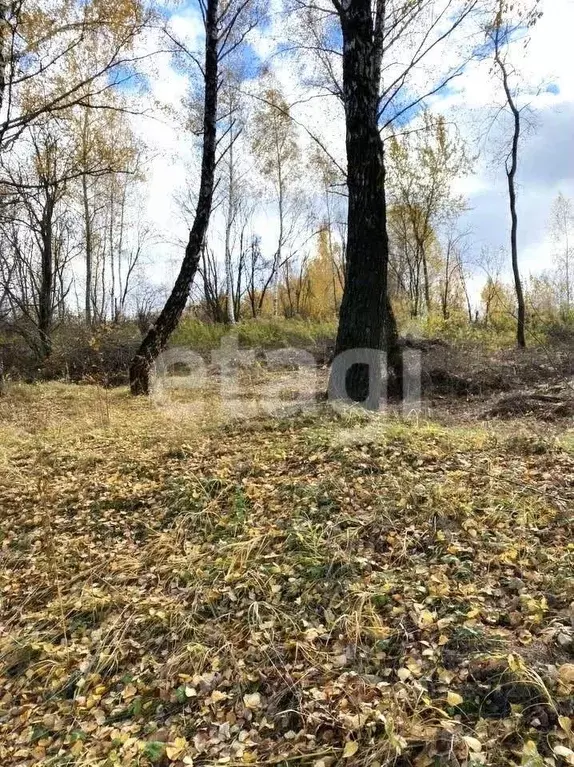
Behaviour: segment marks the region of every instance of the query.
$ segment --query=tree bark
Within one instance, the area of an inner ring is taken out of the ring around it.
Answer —
[[[351,0],[344,3],[334,2],[339,14],[343,36],[343,86],[346,126],[348,205],[347,272],[341,305],[335,357],[351,350],[387,350],[390,365],[400,381],[400,365],[396,324],[387,291],[389,249],[386,219],[385,172],[382,141],[378,125],[380,54],[376,42],[370,0]],[[371,380],[369,385],[369,365],[360,361],[346,371],[335,363],[331,372],[330,393],[362,403],[368,401],[370,407],[378,407],[383,385],[381,374],[371,370]]]
[[[235,138],[233,129],[234,121],[233,109],[230,106],[229,125],[229,145],[228,150],[229,154],[228,179],[228,205],[225,232],[225,259],[226,281],[226,316],[228,324],[233,325],[236,323],[233,291],[233,269],[232,264],[231,241],[232,229],[234,224],[236,203],[235,196],[234,151],[234,144]]]
[[[149,394],[151,367],[159,355],[165,348],[172,333],[177,326],[185,308],[201,256],[201,250],[207,230],[211,213],[213,197],[217,139],[217,115],[219,62],[218,47],[218,13],[219,0],[208,0],[205,18],[206,46],[204,71],[205,77],[203,146],[200,188],[194,222],[190,234],[180,272],[170,295],[160,315],[143,340],[130,367],[130,388],[133,395]]]
[[[87,325],[91,325],[93,320],[93,314],[92,309],[93,303],[92,298],[93,276],[93,252],[92,223],[89,203],[88,180],[88,165],[89,163],[88,152],[89,111],[87,107],[84,111],[84,118],[82,128],[82,159],[83,171],[81,180],[82,182],[82,198],[84,221],[86,282],[85,283],[85,321]]]
[[[47,359],[52,353],[52,330],[54,310],[54,274],[52,229],[54,210],[54,203],[49,193],[48,194],[41,221],[40,235],[42,251],[41,256],[41,271],[38,301],[38,325],[40,349],[41,360]]]

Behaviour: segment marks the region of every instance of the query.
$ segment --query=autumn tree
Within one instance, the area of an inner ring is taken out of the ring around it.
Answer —
[[[463,306],[466,311],[469,322],[473,322],[471,299],[467,279],[467,272],[464,255],[468,231],[458,232],[453,224],[448,228],[442,248],[442,267],[439,279],[439,293],[442,318],[447,321],[450,317],[452,308],[459,309]]]
[[[63,315],[71,281],[67,270],[74,255],[73,223],[69,211],[69,188],[78,171],[73,159],[73,148],[66,136],[51,120],[28,129],[23,137],[30,155],[28,160],[11,169],[5,183],[6,194],[1,209],[0,223],[3,243],[0,252],[0,274],[3,284],[2,288],[11,307],[16,329],[26,340],[41,361],[49,357],[52,351],[52,336],[58,317]]]
[[[240,60],[233,60],[227,64],[224,76],[224,84],[221,90],[221,121],[223,134],[221,143],[226,146],[219,167],[218,187],[220,194],[219,204],[222,211],[224,234],[224,246],[226,309],[225,320],[232,325],[240,318],[242,298],[245,292],[245,268],[248,236],[247,232],[255,205],[251,179],[253,171],[253,158],[248,155],[249,145],[248,134],[246,130],[248,119],[244,96],[241,88],[244,77],[244,63]]]
[[[120,98],[107,96],[108,109],[94,110],[87,107],[78,107],[71,111],[70,125],[76,136],[78,165],[80,172],[76,190],[82,225],[85,274],[84,301],[85,323],[100,322],[107,316],[115,318],[122,313],[129,289],[129,281],[135,267],[132,256],[125,258],[128,199],[131,187],[140,186],[143,179],[142,167],[143,147],[135,135]],[[141,221],[138,226],[142,235]]]
[[[395,270],[396,274],[407,275],[412,316],[418,316],[423,298],[427,316],[431,313],[432,305],[431,253],[433,249],[437,252],[439,231],[464,209],[464,200],[453,192],[453,181],[468,169],[468,162],[463,144],[458,136],[447,125],[444,117],[425,112],[420,120],[402,135],[392,135],[387,144],[387,164],[389,175],[389,225],[393,254],[399,257],[399,263]]]
[[[101,107],[106,93],[131,76],[138,62],[154,54],[136,52],[135,45],[138,37],[150,20],[153,8],[145,6],[143,0],[119,0],[112,4],[96,0],[56,0],[50,4],[37,0],[4,0],[0,5],[0,153],[12,146],[25,129],[43,116],[59,114],[79,104]]]
[[[340,261],[337,245],[333,240],[327,223],[319,232],[316,253],[306,266],[306,273],[308,284],[308,306],[305,311],[308,316],[318,319],[330,318],[336,316],[342,295],[343,285],[338,281],[336,264]]]
[[[323,213],[319,235],[320,239],[320,253],[323,260],[327,257],[330,265],[330,273],[331,293],[333,304],[333,313],[338,314],[341,297],[345,282],[345,269],[344,216],[345,212],[342,208],[340,190],[345,186],[345,180],[340,170],[325,153],[319,147],[315,147],[310,159],[310,166],[317,176],[319,181],[321,194],[323,199]]]

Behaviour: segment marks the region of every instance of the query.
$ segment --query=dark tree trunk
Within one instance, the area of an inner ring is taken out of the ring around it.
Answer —
[[[516,203],[515,177],[517,166],[517,148],[520,129],[520,125],[518,116],[516,116],[515,138],[513,142],[511,168],[507,174],[508,182],[510,211],[511,213],[511,245],[512,265],[517,301],[517,343],[519,347],[525,348],[526,344],[525,334],[526,314],[524,294],[522,284],[518,260],[518,251],[517,240],[518,220]]]
[[[518,218],[516,202],[516,187],[515,182],[518,165],[518,152],[521,128],[520,112],[515,103],[510,87],[507,66],[500,54],[501,37],[500,22],[495,35],[495,60],[501,72],[504,91],[507,103],[513,118],[513,134],[511,151],[506,163],[506,171],[508,186],[511,221],[511,257],[517,303],[517,345],[523,349],[526,345],[525,333],[526,319],[525,301],[519,266],[517,237],[518,227]]]
[[[197,271],[201,255],[201,250],[207,230],[211,213],[216,162],[218,81],[219,60],[218,55],[218,10],[219,0],[208,0],[205,21],[206,38],[205,67],[204,123],[202,164],[199,196],[194,220],[180,272],[173,289],[160,315],[143,340],[130,368],[130,387],[133,395],[149,394],[150,385],[150,370],[158,356],[165,348],[171,335],[176,328],[186,305],[194,278]]]
[[[54,203],[48,195],[41,222],[41,272],[38,299],[38,319],[39,347],[41,359],[45,360],[52,354],[52,329],[54,317],[54,270],[52,224],[54,209]]]
[[[342,298],[334,364],[331,373],[330,396],[345,398],[345,393],[352,401],[368,403],[369,407],[377,407],[384,388],[381,376],[372,369],[369,377],[368,357],[376,365],[377,351],[387,350],[391,367],[400,378],[400,360],[396,324],[387,291],[387,282],[389,251],[386,220],[385,177],[383,145],[378,126],[380,54],[377,48],[370,0],[353,0],[345,3],[335,2],[340,17],[343,36],[343,85],[346,121],[348,208],[347,269],[344,293]],[[360,349],[372,351],[362,356],[366,359],[346,369],[346,365],[337,363],[337,355],[347,352]]]
[[[2,109],[4,102],[7,84],[9,59],[10,55],[10,30],[9,23],[10,19],[9,6],[6,2],[0,2],[0,109]]]
[[[92,325],[92,290],[93,280],[92,235],[91,216],[89,206],[87,179],[87,173],[82,173],[82,190],[84,217],[85,243],[85,265],[86,269],[85,304],[85,321],[87,325]]]

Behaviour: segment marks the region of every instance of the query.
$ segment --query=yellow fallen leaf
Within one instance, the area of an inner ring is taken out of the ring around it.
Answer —
[[[343,758],[349,758],[357,753],[359,747],[357,741],[347,741],[343,753]]]
[[[210,699],[211,697],[211,701],[215,703],[228,699],[228,694],[220,691],[218,690],[214,690],[211,694]]]
[[[261,698],[258,692],[251,694],[247,694],[243,696],[243,701],[245,706],[249,709],[254,710],[260,708],[261,704]]]
[[[182,755],[187,746],[187,742],[185,738],[176,738],[173,742],[166,745],[166,752],[167,758],[171,761],[177,761]]]
[[[105,712],[101,709],[97,708],[92,710],[92,714],[98,725],[103,725],[106,720],[106,716]]]
[[[558,670],[558,678],[563,684],[570,685],[574,685],[574,664],[565,664],[560,666]]]
[[[128,684],[124,689],[122,692],[122,699],[127,700],[134,697],[137,693],[137,689],[134,685],[130,684]]]
[[[571,733],[572,729],[572,723],[570,718],[566,716],[560,716],[558,719],[560,727],[567,733]]]
[[[77,740],[72,746],[70,750],[70,753],[75,757],[77,757],[81,755],[84,749],[84,745],[82,741],[81,740]]]
[[[419,628],[423,628],[428,627],[433,625],[435,621],[433,614],[427,610],[423,610],[418,617],[418,624]]]
[[[447,701],[448,705],[453,706],[457,706],[463,703],[463,697],[456,693],[449,691],[447,695]]]
[[[463,736],[464,741],[471,751],[477,753],[482,750],[482,745],[479,740],[473,737],[469,736]]]

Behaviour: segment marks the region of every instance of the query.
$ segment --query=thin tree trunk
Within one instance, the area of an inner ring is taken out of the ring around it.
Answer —
[[[130,367],[130,387],[133,395],[148,394],[150,389],[150,373],[151,367],[159,355],[165,348],[171,335],[177,326],[185,308],[201,256],[201,250],[208,227],[212,207],[216,158],[217,132],[218,73],[219,66],[218,51],[218,14],[219,0],[208,0],[205,18],[206,44],[204,73],[205,78],[203,146],[200,187],[194,222],[190,234],[180,272],[170,295],[160,315],[143,340]]]
[[[273,294],[273,316],[278,318],[279,310],[279,297],[280,275],[279,271],[282,261],[284,229],[284,195],[282,171],[281,163],[278,151],[278,165],[279,193],[278,202],[279,224],[279,236],[275,262],[274,267]]]
[[[522,348],[526,347],[525,333],[526,313],[525,306],[525,302],[518,260],[517,237],[518,220],[516,206],[515,177],[516,162],[514,158],[514,148],[513,151],[513,164],[514,170],[508,174],[508,179],[509,197],[511,216],[511,243],[512,265],[517,301],[517,345]]]
[[[53,202],[48,198],[43,215],[41,225],[41,240],[42,244],[41,263],[41,274],[38,301],[38,327],[40,339],[40,351],[42,360],[47,359],[52,353],[52,330],[54,306],[53,294],[54,288],[53,242],[52,235]]]
[[[431,303],[430,282],[428,266],[425,247],[423,246],[422,250],[422,254],[423,272],[424,280],[425,300],[427,315],[427,319],[430,315],[431,311]]]
[[[450,265],[451,247],[449,243],[447,246],[445,269],[445,274],[444,289],[441,297],[442,301],[442,312],[443,320],[448,320],[449,316],[448,308],[450,287]]]
[[[510,212],[511,216],[511,257],[517,303],[517,345],[522,348],[526,347],[525,333],[526,315],[524,295],[519,267],[517,238],[518,226],[518,218],[516,200],[516,189],[515,182],[518,165],[518,151],[521,128],[520,113],[514,101],[510,88],[507,67],[500,55],[500,22],[495,35],[495,60],[501,72],[506,100],[513,117],[513,135],[511,152],[506,164],[506,170],[508,186]]]
[[[114,228],[115,203],[114,184],[116,179],[112,176],[110,180],[110,207],[109,214],[110,218],[109,227],[110,270],[111,281],[110,284],[110,311],[111,319],[114,323],[118,321],[116,294],[116,268]]]
[[[326,210],[327,212],[327,239],[331,269],[333,300],[333,314],[337,316],[338,310],[338,306],[336,280],[337,280],[335,258],[333,248],[332,228],[331,213],[329,195],[329,190],[327,185],[325,185]]]
[[[568,222],[566,212],[564,216],[565,220],[564,222],[565,238],[565,270],[566,292],[566,319],[568,319],[570,314],[571,297],[570,276],[570,256],[569,239]]]
[[[376,365],[377,351],[387,349],[391,366],[398,374],[400,369],[397,330],[392,308],[388,298],[387,285],[389,250],[386,219],[385,176],[383,145],[378,126],[379,84],[380,66],[378,62],[370,0],[352,0],[345,3],[337,2],[343,36],[343,85],[346,121],[347,179],[349,197],[348,204],[347,274],[341,306],[335,356],[354,350],[367,349],[371,360]],[[352,365],[348,371],[335,360],[331,374],[330,393],[343,398],[345,394],[354,401],[368,403],[370,407],[378,407],[382,393],[382,379],[377,371],[371,371],[371,386],[369,382],[369,364],[361,362]]]
[[[89,204],[88,181],[87,169],[88,161],[88,109],[86,108],[84,114],[84,118],[82,128],[82,160],[83,170],[81,179],[82,187],[82,197],[84,221],[86,285],[85,283],[85,318],[86,324],[91,325],[93,318],[92,308],[93,266],[93,251],[91,218]]]
[[[85,242],[85,263],[86,271],[85,302],[85,321],[89,326],[92,322],[92,296],[93,274],[92,241],[92,234],[89,205],[88,193],[87,174],[83,172],[82,177],[82,191],[84,220]]]
[[[10,17],[10,4],[5,0],[0,0],[0,110],[3,108],[7,86],[8,76],[8,68],[10,56],[10,38],[11,36],[9,23]]]
[[[232,257],[231,250],[231,236],[234,219],[234,209],[235,203],[234,196],[235,192],[234,185],[234,168],[233,164],[234,160],[233,153],[234,146],[233,119],[233,110],[230,108],[229,149],[229,167],[228,190],[228,206],[225,236],[225,258],[226,280],[226,299],[227,321],[230,325],[235,325],[235,316],[233,294]]]
[[[118,322],[124,313],[125,305],[127,298],[129,287],[129,283],[131,272],[130,264],[128,258],[128,269],[124,279],[122,271],[123,249],[125,222],[125,216],[127,189],[127,178],[123,183],[121,202],[120,227],[117,254],[117,277],[120,297],[120,301],[116,311],[116,321]]]

